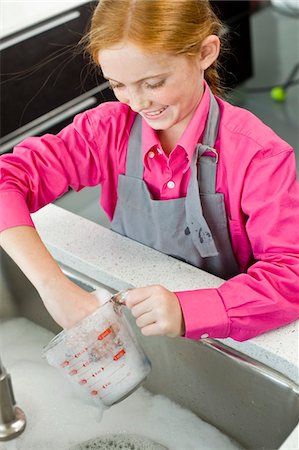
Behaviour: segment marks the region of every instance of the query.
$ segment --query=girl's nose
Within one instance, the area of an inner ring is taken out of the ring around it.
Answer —
[[[150,104],[150,100],[148,99],[143,95],[139,93],[129,93],[128,96],[128,103],[131,108],[136,112],[139,112],[143,110],[148,108]]]

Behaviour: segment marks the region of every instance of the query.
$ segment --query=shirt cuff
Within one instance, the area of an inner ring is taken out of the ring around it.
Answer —
[[[221,298],[216,289],[202,289],[198,290],[175,292],[179,300],[185,323],[185,333],[184,337],[192,339],[211,338],[225,338],[229,336],[230,326],[230,321]]]
[[[13,191],[3,192],[0,197],[0,211],[2,212],[0,215],[0,231],[17,226],[29,226],[34,227],[26,201],[20,193]]]

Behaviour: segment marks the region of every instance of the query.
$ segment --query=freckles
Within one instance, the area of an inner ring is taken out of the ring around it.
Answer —
[[[118,101],[120,101],[122,103],[128,104],[129,102],[124,95],[120,94],[116,94],[114,91],[114,94]]]
[[[166,94],[157,95],[152,99],[157,103],[159,103],[163,105],[172,105],[177,103],[176,95],[172,90],[171,92]]]

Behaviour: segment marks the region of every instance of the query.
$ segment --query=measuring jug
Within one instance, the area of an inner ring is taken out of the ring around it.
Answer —
[[[88,395],[101,400],[105,405],[109,406],[122,400],[136,389],[150,372],[151,366],[132,329],[124,314],[123,305],[114,302],[113,298],[100,306],[97,310],[70,329],[63,331],[53,338],[43,351],[49,364],[57,368],[66,375],[78,386],[85,390]]]

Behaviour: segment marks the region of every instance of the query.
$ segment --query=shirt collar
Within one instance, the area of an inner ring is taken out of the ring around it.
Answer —
[[[197,143],[201,141],[205,126],[210,104],[210,96],[206,81],[204,79],[204,92],[201,101],[194,112],[190,121],[176,145],[184,149],[189,160],[191,160]],[[150,127],[144,119],[142,119],[142,144],[143,158],[153,147],[158,148],[162,148],[156,131]]]

